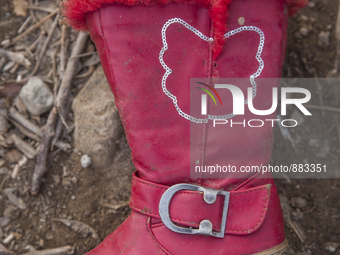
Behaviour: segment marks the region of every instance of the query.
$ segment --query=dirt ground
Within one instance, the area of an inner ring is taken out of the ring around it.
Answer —
[[[15,180],[0,172],[0,184],[3,183],[3,190],[9,187],[15,187],[17,191],[15,195],[22,198],[26,206],[26,210],[21,210],[11,204],[4,193],[0,192],[0,242],[12,233],[17,233],[16,237],[5,246],[16,253],[24,253],[26,245],[31,245],[38,249],[52,248],[67,245],[75,246],[75,254],[81,255],[93,248],[124,221],[131,211],[127,205],[115,210],[109,206],[129,201],[131,174],[134,170],[125,136],[119,140],[119,150],[115,158],[115,162],[109,169],[96,169],[92,167],[84,169],[80,166],[80,155],[76,152],[60,152],[53,155],[39,195],[35,197],[29,194],[29,184],[33,172],[35,161],[31,159]],[[288,209],[286,216],[286,234],[291,246],[288,253],[301,255],[314,254],[340,254],[340,220],[340,201],[339,196],[340,184],[339,179],[297,179],[284,178],[276,180],[280,195]],[[330,77],[330,71],[334,68],[337,53],[335,27],[337,19],[339,2],[335,0],[312,0],[309,5],[297,15],[289,19],[288,43],[285,63],[283,69],[283,77],[289,78],[298,77]],[[340,131],[335,112],[326,111],[323,117],[320,110],[311,110],[314,117],[308,119],[291,133],[295,146],[283,137],[278,127],[275,131],[275,137],[272,164],[309,163],[317,162],[337,170],[339,166],[340,140]],[[1,0],[0,15],[0,42],[7,38],[13,38],[25,18],[16,17],[12,14],[13,8],[10,0]],[[82,235],[55,220],[60,218],[79,221],[87,224],[97,231],[100,239],[96,239],[89,235]],[[322,96],[324,105],[335,107],[339,107],[340,86],[327,86],[319,92]],[[318,156],[325,144],[327,148],[322,158]],[[6,162],[8,169],[12,169],[13,164]],[[295,200],[303,201],[301,205],[296,205]],[[4,218],[9,218],[10,222],[5,222]],[[77,88],[71,92],[77,93]],[[313,104],[319,104],[318,99]]]

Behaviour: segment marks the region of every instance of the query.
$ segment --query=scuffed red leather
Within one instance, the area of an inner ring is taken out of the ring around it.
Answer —
[[[148,182],[169,186],[183,182],[236,192],[259,190],[267,192],[256,197],[248,197],[244,200],[233,198],[234,210],[229,212],[230,217],[236,217],[235,212],[240,209],[244,214],[243,220],[228,220],[229,230],[254,230],[247,233],[228,232],[223,239],[210,237],[178,234],[167,229],[159,219],[141,213],[144,208],[132,212],[128,219],[98,247],[88,254],[90,255],[125,254],[253,254],[281,244],[285,240],[283,221],[280,205],[275,185],[272,179],[260,178],[253,178],[253,174],[244,174],[242,178],[190,179],[190,122],[179,115],[175,109],[172,102],[162,91],[161,80],[165,71],[159,62],[159,52],[162,47],[161,30],[165,22],[172,18],[180,18],[210,37],[212,33],[212,25],[209,15],[209,10],[198,6],[172,3],[167,5],[137,6],[126,6],[118,4],[107,5],[89,14],[87,20],[91,36],[96,45],[105,73],[113,91],[139,177]],[[258,64],[252,55],[256,52],[258,37],[256,33],[245,32],[243,36],[235,36],[228,41],[219,57],[214,61],[212,55],[212,46],[178,24],[173,24],[167,31],[169,49],[164,56],[164,61],[174,70],[167,82],[169,90],[177,97],[181,108],[188,112],[190,108],[190,78],[219,77],[247,77],[256,69]],[[230,6],[230,15],[227,26],[231,29],[239,27],[238,18],[243,16],[248,26],[255,25],[263,31],[266,37],[266,41],[262,57],[265,63],[265,68],[260,77],[280,77],[286,42],[286,23],[287,11],[284,1],[272,0],[234,0]],[[215,148],[216,152],[199,152],[201,157],[212,160],[223,150],[223,159],[237,165],[253,165],[267,164],[270,159],[273,135],[270,127],[255,130],[249,128],[239,129],[228,129],[215,133],[208,129],[202,129],[204,137],[197,146]],[[153,197],[145,198],[145,190],[139,187],[132,190],[132,206],[134,198],[139,203],[144,200],[146,213]],[[200,212],[197,206],[185,216],[188,222],[191,214],[209,219],[209,211]],[[256,101],[268,101],[268,88],[257,95]],[[187,199],[185,210],[190,210],[189,204],[197,205],[197,195]],[[171,214],[175,215],[180,213],[183,204],[170,206]],[[211,215],[215,228],[218,228],[218,213]],[[247,217],[252,213],[258,214],[265,211],[264,217]],[[155,211],[159,198],[155,197],[153,206]],[[271,186],[270,193],[261,188]],[[253,201],[257,199],[264,199],[257,203]],[[251,204],[253,209],[249,209],[247,203]],[[245,118],[252,117],[246,112]]]

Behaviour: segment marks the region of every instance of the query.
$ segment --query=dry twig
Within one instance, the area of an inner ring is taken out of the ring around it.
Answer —
[[[45,22],[52,17],[58,13],[59,9],[55,9],[54,11],[38,22],[23,33],[19,35],[12,40],[12,43],[14,43],[18,41],[25,36],[42,25]]]
[[[49,9],[33,5],[29,5],[31,6],[28,6],[28,9],[32,10],[41,11],[49,13],[51,13],[53,12]]]
[[[10,137],[13,141],[16,147],[30,159],[33,159],[36,155],[37,153],[35,149],[28,144],[15,134],[12,134]]]
[[[34,51],[34,50],[39,43],[45,35],[46,32],[45,31],[41,31],[41,32],[38,38],[27,48],[26,52],[31,55],[33,55],[32,51]]]
[[[57,219],[58,218],[52,220],[55,221],[60,222],[64,224],[75,231],[81,234],[84,239],[88,234],[91,234],[92,238],[93,238],[97,241],[99,241],[99,237],[95,230],[88,225],[84,223],[75,220]]]
[[[76,69],[77,65],[76,64],[78,60],[77,58],[71,58],[80,54],[83,50],[88,37],[88,34],[85,32],[79,32],[74,46],[71,53],[71,57],[68,62],[66,68],[58,93],[56,101],[56,105],[58,109],[60,118],[63,124],[67,127],[66,118],[68,113],[68,109],[67,105],[68,95],[71,85],[71,83],[76,73]],[[62,129],[62,125],[61,123],[57,125],[57,129],[56,138],[54,138],[54,141],[58,139],[60,135]]]
[[[89,67],[88,71],[82,74],[76,76],[75,78],[84,78],[91,75],[94,71],[95,69],[95,67],[96,66],[93,65],[89,66]]]
[[[0,243],[0,254],[3,255],[14,255],[16,254],[6,248],[5,246]]]
[[[47,170],[46,168],[47,158],[48,152],[50,148],[51,140],[54,135],[54,131],[57,118],[57,110],[55,106],[51,111],[48,118],[42,138],[41,143],[39,149],[39,153],[37,157],[36,165],[34,171],[31,183],[31,188],[30,190],[32,195],[36,195],[38,193],[43,175],[44,175]]]
[[[67,46],[66,39],[66,31],[67,33],[66,25],[62,25],[61,30],[62,34],[61,35],[60,46],[61,44],[60,57],[60,79],[63,79],[64,71],[65,71],[66,55]]]
[[[22,133],[28,137],[37,141],[40,141],[37,139],[33,136],[27,133],[29,131],[37,135],[42,138],[42,128],[38,126],[31,122],[18,112],[12,107],[9,110],[8,116],[11,118],[21,125],[22,127],[20,128],[13,122]],[[71,145],[67,143],[63,142],[59,140],[55,144],[57,147],[65,151],[66,150],[71,148]],[[24,127],[28,130],[27,132],[20,130]],[[11,119],[9,120],[12,121]]]
[[[28,249],[28,252],[22,255],[64,255],[73,254],[74,252],[74,248],[70,246],[65,246],[52,249],[37,250],[32,246],[29,245],[25,248]]]
[[[39,55],[39,57],[35,67],[30,76],[30,77],[34,76],[34,75],[38,70],[40,66],[41,62],[46,50],[51,38],[58,23],[59,18],[59,14],[57,14],[49,32],[48,36],[45,41],[41,51]]]
[[[81,54],[71,57],[69,58],[71,59],[75,58],[79,58],[83,57],[90,56],[97,53],[98,52],[92,51],[94,52],[89,52]]]
[[[18,31],[17,33],[20,34],[22,33],[28,24],[32,19],[32,18],[30,15],[21,26]]]
[[[19,64],[23,65],[28,68],[31,64],[29,60],[25,58],[23,54],[21,53],[12,52],[4,50],[5,49],[0,49],[0,55],[1,55],[14,62]]]
[[[9,119],[10,123],[11,121],[13,125],[23,134],[29,138],[33,139],[35,141],[39,142],[41,141],[40,137],[28,130],[26,128],[19,124],[20,123],[12,119]]]
[[[35,134],[39,136],[41,136],[41,128],[31,122],[27,119],[21,114],[18,112],[12,107],[11,107],[8,112],[8,116],[13,119],[19,123],[27,129]]]

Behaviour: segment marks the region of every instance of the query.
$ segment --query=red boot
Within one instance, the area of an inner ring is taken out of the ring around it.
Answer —
[[[248,127],[213,128],[211,122],[201,121],[190,112],[190,97],[198,91],[190,83],[190,78],[229,77],[237,78],[280,77],[286,42],[287,8],[284,0],[216,0],[210,7],[210,0],[192,0],[185,3],[132,0],[123,4],[113,0],[69,0],[66,7],[66,15],[77,28],[88,28],[95,43],[107,78],[112,87],[137,171],[133,176],[130,206],[133,211],[126,221],[88,255],[134,254],[282,254],[288,245],[285,239],[282,213],[275,185],[269,174],[264,178],[256,178],[259,174],[245,173],[241,175],[228,174],[226,178],[191,178],[189,169],[194,165],[231,164],[237,167],[252,165],[266,165],[270,159],[273,135],[271,124],[255,129]],[[271,105],[271,84],[258,87],[254,104],[261,105],[261,109],[269,109]],[[235,123],[255,117],[247,110],[243,116],[232,117]],[[208,114],[213,113],[213,102],[208,102]],[[225,34],[226,30],[227,7],[229,15],[227,23],[229,33]],[[291,3],[292,10],[303,5]],[[267,119],[276,119],[273,113]]]

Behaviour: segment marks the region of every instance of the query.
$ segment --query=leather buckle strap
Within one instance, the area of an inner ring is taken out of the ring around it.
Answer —
[[[177,184],[167,189],[162,196],[159,205],[159,214],[163,223],[171,230],[178,233],[187,234],[195,234],[212,236],[222,238],[224,237],[227,217],[230,194],[229,192],[220,190],[212,189],[190,184]],[[172,198],[179,190],[186,190],[199,191],[203,192],[203,200],[208,204],[212,204],[216,201],[217,195],[223,195],[224,197],[223,209],[221,223],[220,232],[213,231],[213,226],[210,220],[205,219],[200,222],[198,229],[180,227],[176,225],[171,221],[169,209]]]
[[[251,234],[260,228],[266,216],[270,198],[271,183],[257,187],[234,191],[229,192],[229,200],[228,207],[226,207],[226,195],[224,195],[222,190],[216,190],[204,188],[196,185],[186,184],[191,186],[182,186],[178,189],[164,185],[155,183],[141,179],[135,172],[132,179],[130,206],[134,211],[161,220],[161,217],[170,219],[171,223],[163,220],[163,223],[168,226],[172,224],[176,227],[183,227],[183,229],[190,229],[197,230],[195,234],[200,234],[206,230],[199,231],[201,223],[206,224],[208,219],[212,226],[212,233],[223,232],[226,234],[245,235]],[[159,211],[160,204],[163,194],[171,195],[171,199],[167,198],[163,200],[166,204],[165,217],[161,216],[164,213]],[[211,197],[204,199],[204,193],[209,194],[210,191],[214,192],[213,199],[217,195],[214,203],[210,204],[205,201],[212,201]],[[201,188],[191,188],[193,186]],[[208,228],[204,229],[210,229],[210,223]]]

